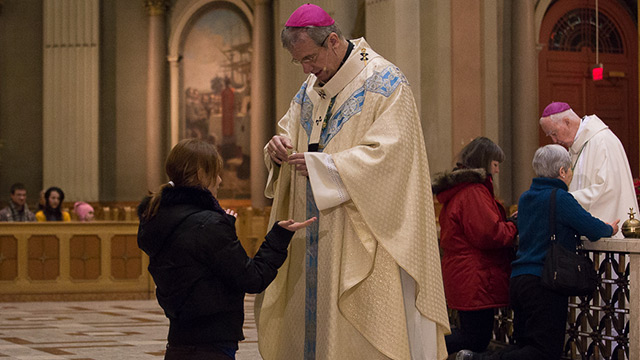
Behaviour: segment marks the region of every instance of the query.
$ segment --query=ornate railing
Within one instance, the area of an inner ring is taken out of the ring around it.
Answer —
[[[137,247],[137,222],[95,222],[91,223],[69,222],[23,223],[0,223],[0,301],[67,300],[85,300],[115,298],[148,298],[153,289],[152,281],[146,270],[148,259]]]
[[[155,285],[147,270],[149,259],[137,246],[138,221],[98,221],[87,223],[73,221],[69,222],[18,223],[0,222],[0,301],[80,300],[115,299],[148,299],[154,297]],[[244,207],[237,210],[239,215],[236,224],[238,238],[249,255],[253,256],[263,241],[268,225],[269,209],[255,209]]]
[[[606,238],[595,242],[583,241],[584,247],[597,265],[600,279],[596,292],[590,297],[570,297],[563,359],[600,360],[625,360],[640,359],[640,298],[638,281],[640,274],[640,239],[612,239]],[[493,346],[501,346],[511,342],[513,329],[512,322],[513,315],[511,309],[498,309],[495,314]]]

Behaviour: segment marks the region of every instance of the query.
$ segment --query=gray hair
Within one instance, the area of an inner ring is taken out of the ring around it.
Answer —
[[[299,39],[301,33],[306,32],[309,37],[313,40],[316,45],[323,46],[324,42],[331,33],[336,33],[341,40],[345,40],[338,26],[335,23],[329,26],[321,27],[310,26],[306,27],[285,27],[281,33],[281,40],[284,48],[290,50]]]
[[[562,167],[566,170],[571,169],[571,161],[569,153],[563,146],[555,144],[551,144],[539,148],[535,153],[532,163],[534,171],[538,177],[553,178],[557,178],[559,175],[559,171]]]

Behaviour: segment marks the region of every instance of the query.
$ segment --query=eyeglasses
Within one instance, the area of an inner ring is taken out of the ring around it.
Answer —
[[[319,51],[314,54],[309,55],[300,60],[295,59],[291,59],[291,62],[295,65],[301,65],[313,63],[316,61],[319,55],[320,51]],[[326,42],[328,38],[332,33],[330,33],[330,34],[326,36],[324,40],[322,41],[321,48],[325,48],[325,42]]]

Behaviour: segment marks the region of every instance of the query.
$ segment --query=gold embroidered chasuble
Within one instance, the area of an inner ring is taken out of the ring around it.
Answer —
[[[307,179],[286,163],[278,167],[264,154],[269,173],[265,195],[274,198],[270,222],[292,217],[298,221],[308,218],[310,205],[319,215],[317,226],[317,273],[313,355],[309,357],[309,343],[306,349],[305,306],[308,231],[298,231],[291,242],[288,258],[263,296],[261,307],[256,309],[260,352],[265,360],[288,359],[411,359],[412,353],[415,359],[443,359],[447,357],[444,335],[450,331],[443,287],[428,164],[421,126],[411,89],[400,70],[372,50],[364,39],[358,39],[349,58],[332,79],[321,87],[315,86],[316,76],[310,75],[294,98],[288,111],[278,124],[278,134],[290,138],[296,152],[307,152],[310,139],[317,139],[320,151],[330,156],[350,200],[323,210],[316,209]],[[415,305],[412,311],[434,327],[429,339],[421,339],[432,346],[430,358],[415,350],[415,341],[410,345],[410,336],[417,330],[406,322],[413,316],[404,307],[403,283],[405,274],[415,281]],[[329,119],[323,119],[334,96]]]

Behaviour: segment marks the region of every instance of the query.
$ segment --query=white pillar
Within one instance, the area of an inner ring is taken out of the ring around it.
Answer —
[[[169,65],[170,83],[172,85],[170,88],[170,140],[169,146],[171,148],[179,142],[180,138],[180,127],[179,123],[180,115],[180,101],[179,86],[176,85],[179,84],[180,68],[180,64],[181,56],[168,56]]]
[[[537,101],[538,97],[537,74],[537,59],[534,18],[535,0],[520,0],[512,2],[512,26],[513,30],[512,43],[512,87],[513,91],[512,106],[512,162],[513,176],[512,199],[517,200],[522,193],[528,189],[532,178],[535,176],[530,165],[534,154],[538,146],[538,118]]]
[[[65,191],[66,200],[99,201],[99,159],[98,144],[99,122],[99,14],[100,8],[98,0],[52,0],[44,2],[43,92],[43,183],[44,187],[59,186]]]
[[[268,200],[264,195],[267,173],[262,154],[262,150],[272,135],[267,125],[273,121],[273,102],[275,98],[273,91],[273,52],[272,35],[273,31],[272,20],[272,0],[256,0],[254,11],[253,44],[253,55],[251,67],[251,196],[252,207],[262,208],[268,205]]]
[[[165,181],[164,167],[165,145],[165,133],[164,129],[165,111],[164,95],[165,87],[164,72],[167,53],[165,35],[165,14],[169,7],[169,2],[165,0],[144,0],[149,16],[149,33],[148,68],[146,111],[146,154],[147,176],[146,180],[148,189],[153,190]]]

